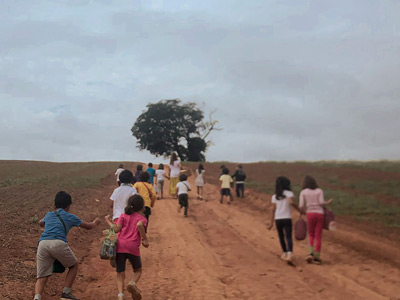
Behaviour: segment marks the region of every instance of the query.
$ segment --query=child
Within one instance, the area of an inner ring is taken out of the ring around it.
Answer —
[[[271,213],[271,217],[270,224],[268,228],[270,230],[273,226],[273,221],[275,220],[277,230],[281,246],[283,253],[281,258],[291,264],[293,263],[293,259],[292,226],[292,216],[291,207],[293,207],[300,212],[298,207],[294,201],[294,195],[292,191],[290,186],[291,184],[289,179],[285,177],[281,176],[276,179],[275,193],[272,197],[272,203],[273,207]]]
[[[152,185],[148,183],[150,176],[148,172],[142,172],[140,175],[140,182],[135,182],[134,187],[143,198],[145,207],[144,214],[147,220],[146,233],[149,221],[149,217],[151,214],[151,208],[154,207],[156,196],[156,194]]]
[[[141,294],[136,285],[140,278],[142,273],[142,267],[140,253],[140,241],[146,249],[150,246],[145,232],[145,228],[147,225],[147,219],[143,216],[144,206],[144,201],[142,197],[136,194],[129,198],[124,214],[122,214],[115,225],[109,220],[109,214],[105,218],[109,226],[114,226],[115,232],[119,233],[117,241],[116,268],[117,274],[118,300],[124,300],[124,287],[126,260],[128,259],[132,266],[134,272],[132,282],[131,280],[127,286],[127,290],[132,294],[132,299],[141,299]]]
[[[236,193],[237,197],[241,197],[244,198],[244,185],[246,177],[246,175],[243,170],[243,166],[240,164],[239,164],[236,169],[235,173],[232,176],[232,178],[235,178],[236,182]]]
[[[179,214],[181,211],[182,207],[184,207],[184,216],[188,218],[188,193],[191,189],[189,182],[187,180],[187,175],[182,173],[179,177],[180,182],[177,184],[176,189],[176,193],[177,191],[179,205],[178,212]]]
[[[205,180],[204,175],[205,171],[203,165],[201,164],[199,164],[198,169],[196,169],[195,173],[196,175],[195,184],[197,188],[197,199],[203,200],[203,188],[205,184]]]
[[[117,183],[119,187],[121,183],[119,179],[119,176],[122,171],[124,171],[123,164],[120,164],[118,169],[116,170],[115,174],[117,177]]]
[[[37,280],[35,286],[35,293],[34,300],[41,300],[43,291],[48,279],[52,274],[54,261],[58,260],[64,267],[69,268],[65,279],[64,288],[60,299],[71,299],[80,300],[71,293],[71,288],[78,271],[78,264],[76,256],[70,248],[67,241],[67,235],[71,228],[75,226],[89,230],[92,229],[100,223],[100,219],[96,218],[93,222],[83,222],[76,216],[69,213],[72,202],[71,196],[63,191],[56,193],[54,206],[55,210],[46,214],[44,218],[39,221],[39,225],[45,228],[39,241],[37,252]]]
[[[164,181],[164,177],[165,173],[164,166],[162,163],[160,163],[157,170],[156,171],[157,185],[156,191],[158,196],[157,195],[157,199],[163,199],[163,193]]]
[[[139,164],[138,166],[137,164],[137,169],[135,173],[135,182],[140,182],[140,175],[143,171],[143,166]]]
[[[121,186],[115,189],[112,194],[110,198],[111,202],[111,206],[113,207],[113,214],[112,219],[116,222],[121,214],[123,213],[125,208],[127,204],[127,200],[128,200],[130,196],[137,194],[137,192],[135,188],[131,186],[131,182],[133,178],[132,172],[128,170],[123,170],[119,176],[121,182]]]
[[[222,182],[221,185],[221,195],[220,202],[222,205],[224,196],[225,196],[229,197],[228,204],[231,204],[232,200],[233,200],[232,197],[230,189],[231,185],[231,184],[233,181],[230,175],[229,174],[229,170],[226,168],[223,169],[223,174],[220,178],[219,180]]]
[[[318,186],[314,178],[310,176],[305,176],[303,183],[303,189],[300,193],[300,209],[306,212],[307,218],[307,225],[309,237],[309,253],[306,258],[306,262],[310,263],[314,261],[317,265],[322,263],[320,256],[322,236],[323,225],[324,219],[324,213],[323,206],[332,203],[332,198],[327,201],[324,200],[323,192]],[[315,252],[314,249],[314,238],[316,241]]]
[[[154,186],[154,176],[156,172],[157,171],[153,168],[153,164],[150,162],[148,165],[148,169],[147,167],[146,172],[148,172],[150,176],[149,183]]]

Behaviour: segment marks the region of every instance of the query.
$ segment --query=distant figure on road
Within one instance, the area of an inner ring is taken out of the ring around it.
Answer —
[[[221,182],[221,192],[220,190],[221,196],[220,201],[221,205],[223,203],[223,199],[224,197],[228,197],[229,198],[227,203],[230,204],[231,204],[232,200],[233,200],[231,192],[231,185],[233,182],[232,178],[229,174],[229,170],[226,168],[223,169],[223,175],[219,177],[221,178],[219,179]]]
[[[153,164],[151,162],[149,163],[148,164],[148,169],[147,167],[146,172],[148,172],[150,176],[149,183],[151,183],[154,187],[154,175],[156,174],[156,170],[153,168]]]
[[[169,165],[169,176],[167,177],[170,181],[169,190],[170,195],[174,198],[177,198],[176,191],[176,185],[178,185],[181,166],[181,162],[178,158],[176,153],[172,153]]]
[[[124,169],[123,164],[120,164],[118,169],[116,170],[115,174],[117,178],[117,183],[119,187],[121,183],[119,179],[119,176],[122,171],[124,171]]]
[[[309,253],[306,259],[308,263],[314,262],[317,264],[321,264],[321,260],[320,256],[321,248],[322,234],[324,219],[324,213],[323,206],[332,203],[332,198],[327,201],[324,200],[323,192],[318,186],[314,178],[310,176],[305,176],[303,183],[303,189],[300,193],[300,203],[299,205],[301,210],[306,212],[307,216],[307,223],[309,238],[309,247],[308,245]],[[314,239],[315,241],[315,249],[314,246]]]
[[[54,205],[55,211],[48,212],[43,219],[39,220],[39,225],[45,228],[39,241],[37,252],[37,280],[35,286],[35,293],[34,300],[42,300],[42,294],[49,277],[53,274],[53,267],[55,260],[64,267],[68,268],[61,297],[61,299],[79,299],[70,292],[78,271],[78,262],[75,255],[69,246],[67,240],[67,235],[71,228],[75,226],[89,230],[100,224],[100,219],[96,218],[91,222],[84,222],[74,215],[69,213],[70,208],[72,204],[72,199],[70,195],[63,191],[59,191],[55,196]]]
[[[160,163],[157,170],[156,171],[157,185],[156,186],[157,199],[163,199],[163,193],[165,173],[164,166],[162,163]]]
[[[235,173],[232,176],[232,178],[234,178],[236,182],[236,193],[237,197],[241,197],[244,198],[244,187],[246,176],[245,172],[243,170],[243,166],[240,164],[239,164],[236,169]]]
[[[205,176],[204,178],[205,168],[204,170],[203,164],[199,164],[198,169],[196,169],[195,173],[196,177],[195,180],[195,184],[197,188],[197,199],[203,200],[203,188],[205,184]]]
[[[118,300],[124,300],[124,287],[126,262],[128,259],[133,269],[133,279],[127,284],[127,289],[132,295],[132,299],[141,299],[141,295],[140,290],[136,287],[142,273],[142,264],[140,254],[140,243],[146,248],[150,246],[146,235],[145,229],[147,226],[147,219],[143,216],[144,208],[144,199],[138,194],[131,196],[128,200],[127,205],[114,227],[115,232],[119,233],[117,241],[116,266],[117,276]],[[109,219],[109,214],[104,218],[110,227],[114,225]]]
[[[283,253],[281,259],[286,261],[289,263],[293,263],[293,253],[292,230],[292,214],[291,207],[293,207],[300,212],[298,207],[294,201],[294,195],[291,189],[291,184],[289,179],[285,177],[281,176],[276,179],[275,193],[272,197],[272,206],[270,223],[268,229],[270,230],[273,226],[273,225],[275,219],[276,228],[278,233],[279,239]]]
[[[179,203],[178,213],[180,213],[182,208],[184,208],[184,216],[187,217],[188,215],[188,205],[189,207],[188,198],[188,193],[191,189],[191,187],[187,179],[188,178],[186,174],[181,174],[179,177],[180,182],[177,184],[176,189],[178,195],[178,199]]]

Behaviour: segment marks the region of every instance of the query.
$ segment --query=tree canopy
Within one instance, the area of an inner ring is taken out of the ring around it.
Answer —
[[[203,111],[193,102],[183,103],[178,99],[162,100],[156,103],[151,103],[147,105],[147,110],[143,112],[136,120],[131,130],[133,135],[137,140],[137,147],[142,150],[147,150],[154,155],[159,156],[168,156],[175,151],[182,160],[197,161],[204,161],[205,157],[204,153],[211,142],[205,140],[211,131],[215,129],[216,121],[211,120],[211,114],[209,121],[203,121],[204,117]]]

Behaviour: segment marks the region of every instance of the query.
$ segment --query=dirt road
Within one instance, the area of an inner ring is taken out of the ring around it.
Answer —
[[[141,248],[143,267],[143,276],[138,285],[143,293],[143,300],[184,299],[196,300],[205,299],[307,299],[400,299],[400,261],[398,245],[384,239],[369,236],[344,225],[334,232],[324,232],[322,253],[323,265],[307,265],[304,260],[306,253],[306,241],[295,242],[294,249],[296,260],[296,267],[289,266],[279,259],[280,249],[275,229],[269,231],[265,228],[268,220],[266,212],[258,209],[256,203],[267,200],[269,196],[248,192],[246,199],[235,200],[234,205],[220,204],[218,200],[218,187],[208,184],[205,188],[205,201],[195,200],[195,193],[191,192],[189,217],[185,218],[177,213],[177,201],[172,199],[158,200],[151,216],[148,233],[150,244],[148,249]],[[117,291],[115,279],[115,270],[110,267],[109,262],[98,259],[98,254],[102,237],[90,244],[90,254],[83,260],[75,289],[82,299],[104,300],[116,299]]]

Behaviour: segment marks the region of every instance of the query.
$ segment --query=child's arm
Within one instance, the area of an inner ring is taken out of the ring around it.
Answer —
[[[301,215],[302,213],[302,212],[298,206],[294,201],[294,197],[290,197],[289,200],[290,205],[296,209]]]
[[[92,222],[85,222],[83,221],[80,225],[80,227],[85,229],[89,230],[94,228],[101,223],[100,219],[99,218],[95,218]]]
[[[272,203],[272,207],[270,219],[270,223],[268,227],[268,230],[272,229],[274,221],[276,208],[276,204],[274,203]]]
[[[144,225],[142,221],[140,221],[137,223],[137,227],[141,237],[142,241],[142,245],[146,248],[150,247],[149,246],[149,243],[147,239],[147,236],[145,230]]]
[[[110,215],[107,215],[104,217],[107,223],[110,227],[114,226],[114,231],[117,233],[121,230],[122,226],[121,224],[113,224],[110,219]]]
[[[176,187],[176,191],[175,194],[178,195],[179,189],[179,187]]]
[[[38,225],[39,223],[40,227],[45,227],[45,225],[44,218],[40,220],[39,219]]]

